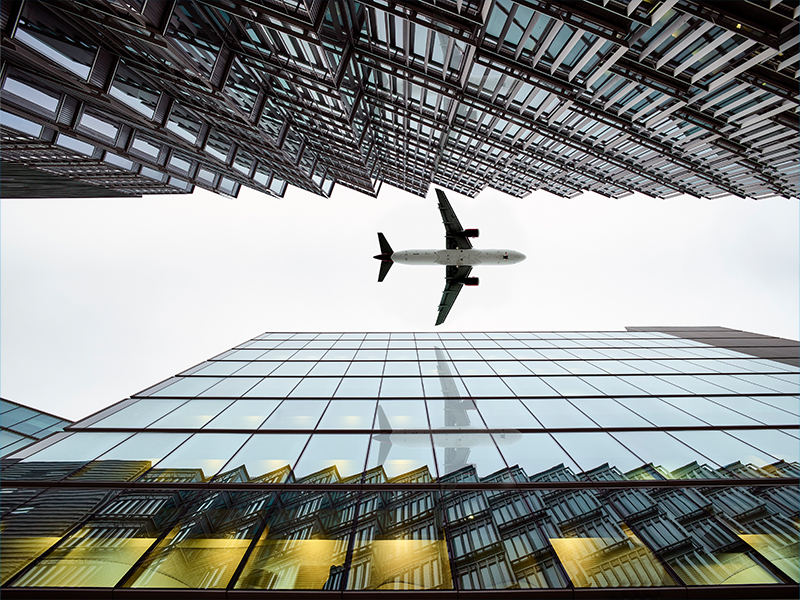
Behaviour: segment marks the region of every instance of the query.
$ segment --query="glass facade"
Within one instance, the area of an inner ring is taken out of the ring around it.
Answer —
[[[46,437],[53,433],[63,430],[66,426],[71,425],[71,421],[4,399],[0,399],[0,455],[6,455],[35,441]]]
[[[423,333],[266,333],[24,448],[4,453],[2,461],[2,587],[9,598],[35,593],[50,598],[82,588],[156,597],[171,589],[217,589],[233,596],[259,590],[317,590],[322,594],[439,591],[442,596],[474,590],[527,590],[533,595],[578,590],[587,597],[700,597],[777,598],[798,593],[799,423],[797,343],[721,329],[691,331]]]
[[[86,194],[85,186],[100,187],[99,195],[188,193],[196,186],[235,198],[243,186],[281,197],[289,184],[327,197],[337,183],[375,197],[384,182],[423,197],[432,183],[472,197],[488,185],[519,198],[539,189],[567,198],[587,190],[615,198],[638,192],[662,199],[685,193],[707,198],[731,195],[754,198],[798,196],[798,13],[794,2],[698,2],[691,0],[605,0],[601,2],[551,2],[543,0],[435,0],[428,2],[285,0],[220,1],[61,1],[8,3],[1,16],[5,42],[1,76],[3,161],[31,168],[15,176],[43,195],[60,193],[46,174],[64,179],[60,194]],[[6,186],[3,194],[20,193],[20,186]]]

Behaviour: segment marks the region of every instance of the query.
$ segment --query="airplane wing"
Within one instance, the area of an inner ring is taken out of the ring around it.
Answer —
[[[472,245],[468,238],[461,235],[464,230],[461,225],[444,192],[440,189],[436,189],[438,200],[438,206],[441,213],[446,232],[446,249],[471,249]]]
[[[453,266],[451,265],[446,267],[446,283],[440,304],[436,325],[442,324],[447,317],[457,297],[463,286],[460,280],[468,276],[472,269],[470,266]]]

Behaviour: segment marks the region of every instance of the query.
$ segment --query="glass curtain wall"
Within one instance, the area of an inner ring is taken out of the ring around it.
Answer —
[[[664,598],[683,589],[726,585],[768,599],[795,590],[798,579],[798,368],[792,359],[768,359],[664,332],[560,333],[266,333],[3,458],[2,581],[4,593],[23,588],[128,588],[154,592],[172,588],[246,590],[481,590],[597,588],[598,597],[614,597],[614,589],[657,588]]]

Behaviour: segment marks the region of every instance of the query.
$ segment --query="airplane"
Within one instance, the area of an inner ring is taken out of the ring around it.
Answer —
[[[382,282],[395,262],[411,265],[439,265],[446,266],[445,287],[438,309],[437,326],[445,321],[463,285],[474,286],[479,285],[479,277],[469,277],[472,267],[478,265],[505,265],[514,264],[525,260],[526,256],[518,251],[500,249],[478,250],[473,249],[469,238],[478,238],[479,229],[463,229],[444,192],[437,188],[438,205],[446,231],[445,235],[446,249],[416,249],[394,252],[382,232],[378,234],[381,253],[373,257],[381,261],[378,282]]]

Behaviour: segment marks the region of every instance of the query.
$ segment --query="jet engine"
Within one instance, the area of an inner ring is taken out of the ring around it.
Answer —
[[[477,277],[465,277],[460,280],[460,284],[461,283],[467,286],[478,286],[479,284],[479,278]]]
[[[479,237],[479,229],[466,229],[461,232],[461,236],[468,238],[475,238]]]

